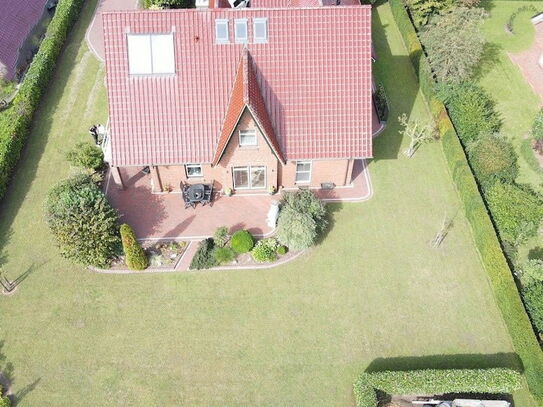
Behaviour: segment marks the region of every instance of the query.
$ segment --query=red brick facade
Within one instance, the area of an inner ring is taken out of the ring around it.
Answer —
[[[239,193],[255,193],[262,192],[266,193],[271,186],[277,188],[294,188],[300,186],[320,187],[322,183],[334,183],[337,187],[351,184],[353,160],[342,159],[336,160],[308,160],[311,164],[311,176],[309,182],[296,183],[296,161],[287,161],[285,166],[277,158],[249,112],[245,110],[240,119],[221,158],[216,166],[209,164],[202,164],[202,177],[187,177],[185,165],[171,166],[161,166],[153,167],[151,171],[154,192],[160,192],[166,190],[179,190],[182,183],[213,183],[216,190],[232,189]],[[266,181],[264,188],[235,189],[233,181],[233,167],[265,167],[266,173]],[[240,146],[240,135],[241,130],[256,130],[257,146]]]

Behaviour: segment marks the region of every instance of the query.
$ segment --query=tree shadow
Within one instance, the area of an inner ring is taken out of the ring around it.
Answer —
[[[416,74],[420,57],[420,52],[415,51],[410,55],[394,55],[389,44],[389,39],[385,30],[388,25],[383,23],[378,13],[374,11],[372,21],[373,40],[376,51],[376,61],[373,66],[373,73],[375,81],[384,85],[389,105],[389,115],[385,131],[373,140],[374,161],[396,159],[400,154],[402,140],[403,136],[399,132],[401,128],[397,118],[405,112],[409,117],[412,113],[419,90],[419,85]],[[406,67],[400,70],[396,67]],[[390,72],[394,68],[394,75]]]
[[[3,350],[5,344],[5,340],[0,340],[0,386],[3,394],[8,396],[13,407],[23,400],[27,395],[35,389],[41,380],[41,378],[36,379],[16,392],[11,391],[15,380],[13,363],[9,362]]]
[[[484,46],[483,54],[479,63],[473,74],[472,81],[478,81],[486,75],[499,63],[500,55],[504,49],[500,45],[492,42],[487,42]]]
[[[528,255],[528,259],[531,260],[537,259],[538,260],[543,260],[543,247],[536,247],[531,249],[530,248]]]
[[[330,203],[326,204],[326,219],[327,223],[325,228],[319,233],[317,238],[315,242],[316,245],[320,245],[327,237],[332,229],[333,229],[336,222],[336,214],[342,210],[345,204],[341,203]]]
[[[372,361],[367,367],[366,372],[373,372],[393,370],[400,371],[427,369],[477,369],[500,368],[508,368],[523,372],[524,368],[521,360],[516,353],[496,353],[494,354],[462,354],[421,356],[419,357],[405,356],[386,358],[378,358]]]

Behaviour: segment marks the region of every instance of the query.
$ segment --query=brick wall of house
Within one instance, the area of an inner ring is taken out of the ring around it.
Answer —
[[[203,176],[187,178],[184,166],[158,166],[157,170],[163,189],[179,190],[181,183],[210,183],[214,180],[214,187],[218,190],[229,187],[233,189],[233,182],[232,171],[233,167],[258,166],[266,166],[266,189],[238,190],[237,193],[266,191],[270,186],[292,188],[297,186],[295,182],[296,162],[291,160],[284,166],[280,163],[265,139],[258,129],[250,113],[246,111],[242,116],[218,165],[213,167],[209,164],[202,164]],[[304,186],[319,187],[321,183],[332,182],[338,186],[349,185],[351,181],[353,160],[312,160],[311,179],[310,183],[299,184]],[[243,147],[239,146],[239,130],[255,130],[257,135],[257,146],[251,146]]]

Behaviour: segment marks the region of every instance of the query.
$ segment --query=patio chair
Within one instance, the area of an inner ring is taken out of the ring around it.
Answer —
[[[214,180],[212,180],[210,184],[205,184],[204,187],[204,197],[201,202],[202,202],[202,206],[204,206],[208,203],[211,207],[212,206],[212,202],[213,188]]]
[[[195,208],[196,204],[190,200],[190,199],[187,192],[189,185],[182,182],[180,184],[180,188],[182,192],[182,195],[185,206],[185,210],[186,209],[189,207]]]

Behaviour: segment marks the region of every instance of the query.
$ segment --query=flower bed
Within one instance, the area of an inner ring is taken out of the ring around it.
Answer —
[[[157,269],[170,269],[174,268],[183,255],[188,245],[186,241],[161,241],[159,242],[147,241],[142,244],[142,246],[149,260],[149,266],[148,270]],[[123,270],[128,269],[123,255],[113,261],[110,268],[113,270]]]

